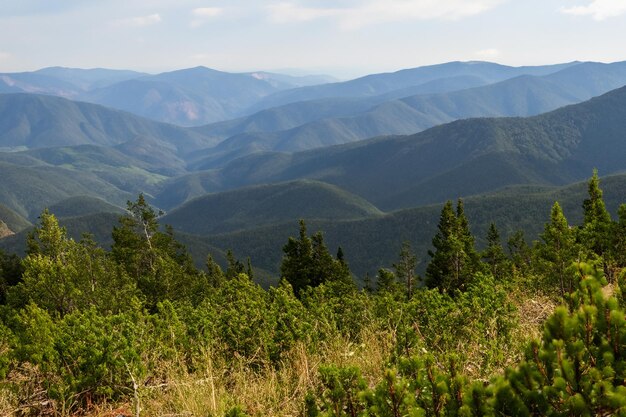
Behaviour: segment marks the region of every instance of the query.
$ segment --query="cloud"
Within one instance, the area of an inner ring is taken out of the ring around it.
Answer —
[[[223,8],[213,7],[206,7],[202,8],[197,8],[192,11],[192,15],[203,18],[207,18],[214,17],[219,15],[223,12]]]
[[[142,27],[151,25],[156,24],[162,21],[161,16],[157,13],[148,15],[128,18],[123,19],[119,19],[113,22],[116,26],[138,27]]]
[[[315,20],[321,18],[341,15],[344,12],[340,9],[326,8],[312,8],[299,6],[293,3],[283,2],[284,3],[273,4],[268,6],[271,20],[277,23],[283,23],[307,21]]]
[[[483,59],[492,59],[499,56],[501,52],[497,49],[493,48],[488,48],[490,49],[486,49],[480,50],[475,52],[475,56],[476,56]]]
[[[343,29],[354,29],[373,24],[391,22],[413,20],[453,20],[479,14],[495,7],[505,0],[372,0],[368,2],[360,2],[342,7],[329,7],[323,8],[309,7],[293,2],[283,2],[268,6],[269,16],[272,21],[280,23],[315,20],[322,18],[335,18]]]
[[[565,7],[561,9],[563,13],[580,16],[590,16],[595,20],[600,21],[609,18],[619,16],[626,13],[626,1],[622,0],[593,0],[591,3],[585,6],[579,6]]]
[[[0,51],[0,61],[4,61],[8,60],[13,57],[12,56],[11,54],[6,52]]]
[[[194,28],[199,27],[206,23],[207,21],[216,17],[223,13],[223,8],[215,7],[205,7],[201,8],[197,8],[192,10],[192,14],[194,17],[190,25]]]

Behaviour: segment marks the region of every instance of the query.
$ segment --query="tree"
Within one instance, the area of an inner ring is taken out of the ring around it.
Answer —
[[[395,275],[393,272],[383,268],[378,270],[376,281],[376,291],[379,293],[386,292],[393,293],[398,290],[398,283]]]
[[[530,247],[526,242],[523,230],[518,230],[509,237],[507,244],[510,260],[515,271],[521,273],[522,276],[526,275],[530,268],[532,263],[532,252]]]
[[[128,308],[133,298],[137,296],[135,286],[124,271],[116,266],[103,249],[97,246],[89,237],[84,237],[79,243],[67,237],[65,229],[60,227],[55,216],[46,210],[40,215],[40,224],[33,231],[28,238],[29,253],[23,261],[23,281],[11,289],[9,295],[14,306],[23,306],[32,301],[50,313],[63,315],[93,306],[101,313],[118,312]]]
[[[615,260],[618,267],[622,268],[626,267],[626,204],[621,204],[618,210],[618,221],[615,226],[613,236],[613,246],[615,254]]]
[[[300,220],[299,240],[291,237],[283,248],[284,255],[281,265],[281,276],[291,284],[296,295],[300,296],[302,290],[309,286],[315,287],[325,282],[337,281],[342,282],[351,282],[351,276],[345,260],[337,260],[332,258],[324,241],[323,236],[319,231],[309,238],[305,222]]]
[[[417,259],[411,248],[409,241],[404,241],[402,245],[397,263],[393,264],[393,268],[395,269],[395,275],[400,282],[404,282],[406,290],[407,299],[410,299],[412,296],[416,279],[415,269],[417,265]]]
[[[500,239],[500,235],[495,224],[491,222],[489,228],[487,235],[487,248],[482,252],[482,257],[487,264],[492,275],[497,279],[502,279],[506,269],[506,257],[503,250]]]
[[[574,285],[570,268],[576,257],[577,251],[574,231],[570,228],[558,202],[555,202],[552,208],[550,218],[550,222],[545,225],[544,231],[540,236],[542,240],[537,247],[538,255],[542,261],[544,277],[548,278],[548,285],[557,285],[562,297],[566,292],[571,293],[574,289]],[[556,283],[552,282],[556,279]]]
[[[141,193],[136,202],[128,201],[127,206],[127,215],[119,217],[119,225],[112,230],[113,243],[111,252],[112,256],[136,282],[138,287],[144,295],[149,308],[153,311],[159,302],[166,300],[180,300],[184,299],[197,301],[198,294],[203,294],[202,287],[205,283],[201,275],[194,266],[193,261],[183,245],[174,239],[173,229],[169,226],[165,226],[165,232],[159,229],[158,214],[146,201]]]
[[[19,284],[22,280],[23,269],[21,260],[16,254],[8,255],[1,250],[0,249],[0,305],[6,304],[7,300],[7,294],[10,288]]]
[[[588,198],[583,201],[583,224],[579,231],[579,240],[589,252],[603,258],[605,272],[609,272],[608,268],[611,263],[611,237],[612,221],[610,215],[606,209],[601,188],[597,170],[594,169],[592,177],[588,183]]]
[[[457,289],[464,290],[478,268],[478,256],[474,248],[474,240],[469,230],[468,222],[465,216],[462,201],[459,200],[456,213],[453,209],[452,202],[448,200],[442,209],[437,233],[433,238],[432,243],[435,250],[428,252],[432,259],[427,267],[426,276],[426,285],[430,288],[437,288],[444,293],[451,293]]]
[[[225,280],[225,276],[220,266],[215,262],[209,253],[206,260],[207,276],[207,280],[209,285],[215,288],[219,287],[223,284]]]
[[[244,264],[234,256],[232,250],[228,249],[226,254],[227,264],[227,268],[225,274],[226,279],[233,279],[246,272]]]

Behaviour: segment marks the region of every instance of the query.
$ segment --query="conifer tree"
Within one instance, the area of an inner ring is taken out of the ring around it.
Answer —
[[[456,214],[450,201],[446,202],[441,213],[437,233],[434,237],[432,243],[435,251],[429,251],[432,260],[427,267],[426,276],[426,285],[430,288],[436,288],[445,293],[453,293],[456,289],[464,290],[472,276],[480,267],[479,257],[474,247],[474,239],[469,230],[469,224],[464,212],[463,201],[459,199]]]
[[[580,230],[580,241],[588,250],[604,259],[605,267],[610,263],[611,254],[610,249],[612,221],[610,215],[607,210],[603,198],[603,193],[600,187],[600,182],[598,176],[598,171],[594,169],[592,177],[588,183],[588,198],[583,201],[583,224]]]
[[[503,278],[506,268],[506,256],[504,255],[504,251],[501,244],[500,235],[495,224],[491,222],[489,228],[487,235],[487,247],[483,252],[482,256],[494,278],[499,279]]]
[[[209,253],[206,260],[207,274],[207,280],[209,285],[215,288],[219,287],[223,284],[225,280],[225,276],[221,268],[214,260]]]
[[[532,251],[525,238],[523,230],[518,230],[509,237],[507,243],[507,247],[512,267],[523,276],[527,274],[532,264]]]
[[[174,239],[172,227],[166,227],[164,232],[159,229],[158,217],[161,213],[154,210],[147,202],[141,193],[135,202],[127,201],[127,214],[119,218],[119,226],[114,227],[112,235],[114,241],[111,250],[113,258],[137,284],[137,286],[145,296],[149,308],[154,310],[159,302],[169,300],[191,299],[202,284],[202,278],[194,266],[192,259],[185,247]]]
[[[334,259],[328,250],[320,231],[309,237],[307,233],[305,222],[300,219],[300,227],[299,240],[291,237],[283,248],[284,256],[281,265],[281,276],[291,284],[295,294],[299,296],[302,290],[308,286],[315,287],[325,282],[339,282],[352,283],[350,272],[343,256],[343,251],[337,251],[342,260]]]
[[[393,266],[397,280],[404,283],[407,297],[407,300],[411,298],[413,293],[416,279],[415,269],[417,265],[417,259],[411,248],[409,241],[403,241],[398,261]]]
[[[393,272],[383,268],[378,270],[376,278],[376,291],[380,293],[383,292],[395,292],[398,288],[398,283],[395,275]]]
[[[232,250],[228,249],[226,253],[227,264],[227,268],[225,274],[226,279],[231,280],[237,277],[241,274],[246,272],[244,264],[234,256]]]
[[[616,265],[620,268],[626,267],[626,204],[621,204],[618,210],[618,220],[615,225],[613,233],[613,246],[615,255],[615,259]]]
[[[555,202],[552,208],[550,218],[550,222],[545,225],[544,231],[540,236],[542,240],[538,245],[538,254],[542,262],[544,276],[549,280],[553,280],[548,285],[557,285],[561,296],[574,290],[574,285],[571,272],[568,271],[576,258],[577,254],[577,247],[575,241],[575,233],[569,226],[567,221],[558,202]]]

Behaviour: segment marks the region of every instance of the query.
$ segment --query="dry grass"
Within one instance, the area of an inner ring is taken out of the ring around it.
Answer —
[[[338,366],[358,366],[366,379],[372,384],[381,379],[392,346],[390,336],[367,329],[360,336],[362,343],[356,345],[340,338],[327,342],[319,352],[311,354],[305,345],[299,344],[285,354],[280,366],[252,366],[246,358],[234,357],[227,361],[207,352],[202,360],[203,368],[193,373],[183,372],[184,367],[172,364],[165,372],[168,376],[166,384],[142,388],[141,397],[142,416],[182,417],[209,416],[221,416],[234,406],[239,406],[252,416],[294,417],[302,414],[306,393],[319,385],[318,367],[324,364],[334,364]]]

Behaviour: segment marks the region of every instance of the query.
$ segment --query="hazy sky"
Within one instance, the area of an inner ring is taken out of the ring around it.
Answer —
[[[0,0],[0,71],[7,72],[36,69],[47,66],[122,68],[156,72],[202,65],[217,69],[231,71],[302,69],[309,72],[325,72],[345,77],[372,72],[388,71],[456,60],[487,60],[513,65],[528,65],[583,60],[608,62],[626,60],[626,0],[254,0]]]

